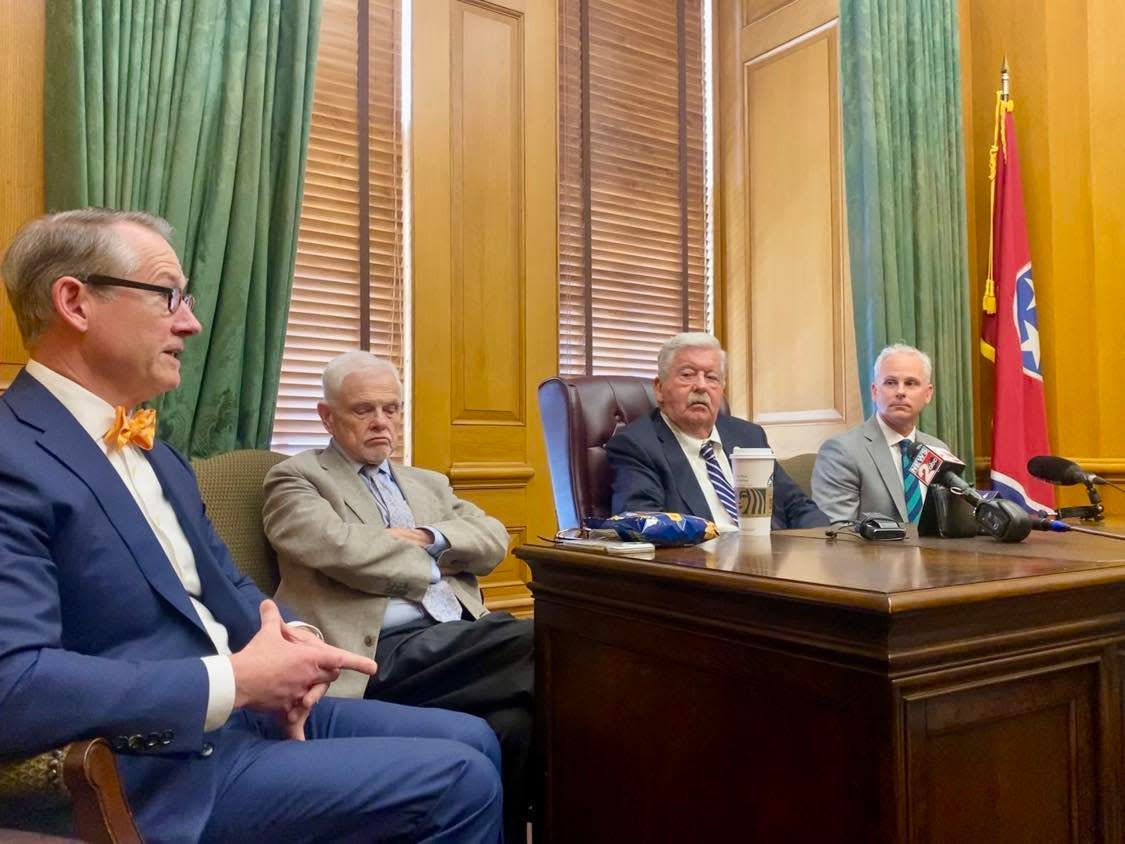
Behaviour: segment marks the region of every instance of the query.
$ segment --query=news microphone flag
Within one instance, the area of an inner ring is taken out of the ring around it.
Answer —
[[[990,151],[990,175],[992,179],[992,221],[989,256],[989,274],[984,295],[981,346],[982,354],[995,364],[995,394],[992,437],[991,483],[999,496],[1016,502],[1031,511],[1056,509],[1052,485],[1034,477],[1026,470],[1029,457],[1049,453],[1035,289],[1033,283],[1013,113],[1014,103],[1007,96],[1007,68],[1003,72],[1004,90],[997,93],[996,120],[993,145]]]

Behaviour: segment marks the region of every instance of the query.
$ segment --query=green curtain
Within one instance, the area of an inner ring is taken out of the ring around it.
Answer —
[[[197,300],[196,313],[205,328],[190,342],[183,359],[181,387],[158,400],[160,435],[194,457],[244,447],[269,447],[291,289],[311,111],[321,0],[50,0],[47,5],[47,53],[44,112],[47,207],[53,211],[92,205],[145,210],[165,217],[175,228],[175,245]]]
[[[849,247],[861,389],[868,416],[872,411],[870,393],[871,365],[882,346],[902,340],[931,354],[934,364],[935,397],[919,426],[946,441],[966,462],[972,478],[972,436],[971,323],[969,307],[965,185],[960,78],[959,35],[956,0],[841,0],[841,77]]]

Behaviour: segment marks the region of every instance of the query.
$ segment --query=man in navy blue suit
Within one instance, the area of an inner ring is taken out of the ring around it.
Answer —
[[[606,449],[613,476],[612,512],[653,511],[685,513],[714,521],[720,531],[737,529],[737,503],[733,503],[730,455],[735,447],[765,448],[769,446],[764,430],[756,424],[721,413],[725,379],[725,353],[716,338],[706,333],[681,333],[669,339],[660,350],[654,387],[659,406],[648,415],[635,420],[609,439]],[[828,524],[828,519],[779,466],[775,466],[772,529],[816,527]]]
[[[239,574],[205,514],[190,467],[177,451],[153,439],[151,411],[127,412],[179,384],[184,341],[201,330],[165,221],[144,214],[88,209],[39,218],[18,232],[3,261],[4,281],[31,359],[0,400],[0,754],[38,752],[71,740],[101,735],[110,739],[141,834],[148,841],[399,841],[496,842],[502,839],[498,744],[485,721],[461,713],[320,697],[342,671],[376,672],[374,661],[328,645]]]

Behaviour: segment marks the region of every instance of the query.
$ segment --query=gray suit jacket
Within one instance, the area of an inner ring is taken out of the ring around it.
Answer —
[[[826,441],[819,450],[812,477],[812,496],[819,508],[834,522],[858,519],[860,513],[878,512],[902,521],[906,521],[906,508],[903,490],[901,464],[894,461],[876,417],[872,416],[862,424]],[[918,442],[948,449],[945,443],[918,430],[915,437]]]
[[[431,557],[423,548],[392,537],[367,486],[340,452],[331,447],[304,452],[278,464],[265,476],[264,531],[277,552],[281,578],[277,598],[304,620],[319,627],[329,643],[369,657],[374,653],[389,596],[419,600],[429,584]],[[395,465],[392,472],[419,525],[431,525],[442,532],[451,546],[436,561],[464,607],[476,618],[486,613],[476,576],[488,574],[507,554],[508,534],[504,525],[471,503],[455,497],[445,476],[432,471]],[[344,671],[328,690],[330,695],[362,698],[368,678],[356,672]]]

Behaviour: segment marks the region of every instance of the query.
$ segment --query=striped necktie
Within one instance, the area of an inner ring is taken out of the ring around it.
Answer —
[[[387,468],[384,463],[379,467],[367,466],[360,472],[372,482],[369,486],[388,527],[415,528],[416,524],[412,510]],[[439,622],[460,620],[461,616],[460,602],[450,584],[443,578],[429,585],[420,602],[424,610],[435,620]]]
[[[706,464],[708,477],[720,502],[733,521],[738,525],[739,519],[738,500],[735,492],[723,473],[710,441],[701,445],[700,454]]]
[[[907,509],[907,522],[917,523],[923,507],[923,497],[918,478],[908,470],[914,461],[910,453],[913,443],[905,438],[898,443],[900,449],[903,478],[904,496]]]

